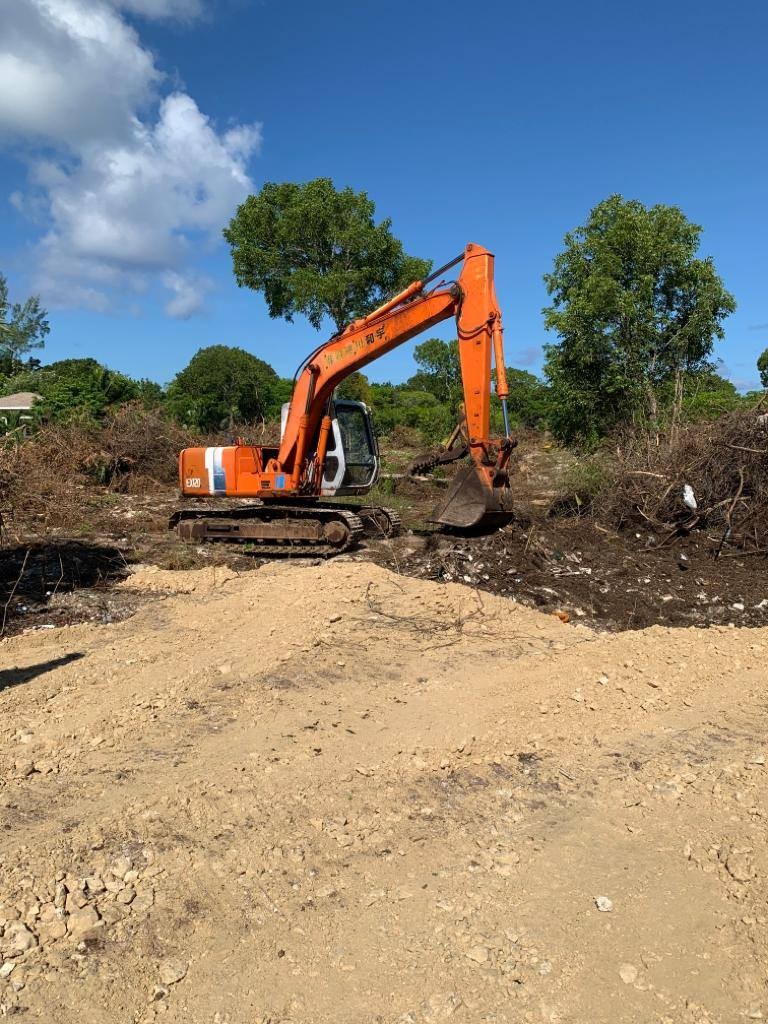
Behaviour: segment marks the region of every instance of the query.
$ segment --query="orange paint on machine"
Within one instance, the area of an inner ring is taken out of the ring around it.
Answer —
[[[494,256],[484,247],[469,243],[459,257],[440,268],[425,281],[416,281],[370,314],[355,321],[308,356],[296,376],[291,401],[284,407],[280,445],[268,446],[234,445],[183,450],[180,456],[180,487],[185,496],[260,499],[236,510],[179,510],[171,520],[190,539],[250,540],[265,547],[334,553],[351,545],[367,520],[384,533],[398,518],[391,510],[323,503],[323,499],[366,494],[375,483],[379,469],[378,448],[369,411],[363,403],[336,399],[335,390],[345,378],[412,338],[453,316],[456,320],[464,397],[463,414],[441,463],[468,457],[468,464],[457,473],[433,521],[456,530],[510,519],[511,503],[508,462],[516,442],[510,436],[506,402],[508,393],[504,362],[502,318],[494,290]],[[504,418],[504,436],[492,437],[489,429],[493,363],[496,368],[495,390],[501,401]],[[443,274],[460,263],[462,268],[456,280],[445,280]]]

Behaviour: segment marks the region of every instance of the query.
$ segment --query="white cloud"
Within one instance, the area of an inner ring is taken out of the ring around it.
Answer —
[[[54,145],[55,157],[30,157],[30,191],[9,197],[18,210],[35,211],[38,221],[42,204],[49,227],[39,246],[37,286],[49,303],[108,309],[120,304],[121,291],[142,291],[151,276],[172,293],[165,310],[172,316],[189,316],[200,308],[209,284],[189,267],[200,249],[217,237],[236,206],[252,187],[246,164],[260,146],[260,125],[238,125],[221,133],[200,110],[192,97],[180,91],[159,98],[162,77],[133,28],[121,18],[116,8],[154,17],[192,17],[201,11],[197,0],[15,0],[11,10],[0,4],[0,133],[31,146]]]
[[[201,311],[204,305],[205,297],[212,287],[212,283],[209,279],[199,275],[182,274],[175,271],[168,271],[163,276],[163,282],[166,288],[174,294],[165,307],[165,312],[170,316],[181,319],[187,319]]]
[[[150,53],[141,46],[137,34],[109,4],[100,0],[15,0],[0,5],[0,131],[26,139],[57,143],[75,148],[129,135],[137,113],[154,98],[162,77]]]
[[[191,232],[218,232],[250,185],[243,159],[259,145],[258,129],[250,128],[246,147],[239,131],[233,139],[228,132],[220,136],[187,94],[172,94],[162,102],[155,125],[136,124],[131,140],[84,153],[72,169],[39,164],[35,171],[38,181],[43,173],[54,226],[46,242],[81,258],[90,258],[114,266],[161,268],[176,264],[187,252]]]

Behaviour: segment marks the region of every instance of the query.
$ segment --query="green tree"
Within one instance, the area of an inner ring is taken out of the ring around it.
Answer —
[[[42,348],[46,337],[50,331],[47,312],[42,308],[39,297],[31,296],[22,303],[10,303],[7,282],[4,276],[0,273],[0,373],[11,375],[22,369],[23,357],[28,355],[31,351]]]
[[[463,393],[459,354],[458,341],[446,342],[436,338],[430,338],[417,345],[414,350],[414,358],[420,370],[410,379],[409,384],[413,388],[426,390],[455,414],[462,400]]]
[[[763,388],[768,389],[768,349],[765,349],[758,358],[757,363],[761,383]]]
[[[294,384],[293,379],[287,378],[278,378],[277,382],[272,389],[270,403],[267,407],[266,414],[266,418],[279,418],[281,409],[283,404],[290,402],[292,396]]]
[[[363,402],[370,406],[372,402],[372,394],[371,385],[366,375],[358,371],[349,375],[336,389],[335,394],[339,398]]]
[[[391,433],[398,426],[413,428],[421,433],[426,443],[434,443],[446,439],[455,425],[455,417],[446,405],[438,400],[431,392],[412,387],[408,383],[399,385],[371,383],[371,403],[374,414],[374,420],[378,434],[385,436]]]
[[[215,345],[198,350],[185,369],[175,377],[168,390],[168,409],[181,421],[205,430],[211,430],[223,427],[232,428],[237,424],[278,415],[281,401],[285,391],[283,383],[269,364],[240,348]]]
[[[25,370],[4,381],[3,390],[5,394],[21,391],[32,391],[41,395],[42,402],[35,404],[35,412],[46,418],[65,419],[78,415],[98,418],[121,404],[139,397],[140,389],[137,383],[125,375],[109,369],[91,358],[61,360],[34,370]]]
[[[548,421],[550,399],[548,386],[532,373],[520,369],[508,367],[506,372],[509,391],[508,404],[510,419],[518,425],[534,428],[543,428]],[[503,422],[499,411],[499,423]]]
[[[375,206],[365,192],[355,193],[350,187],[338,191],[328,177],[304,183],[266,183],[258,194],[249,196],[240,206],[223,234],[230,246],[237,284],[264,293],[270,316],[291,321],[296,313],[304,314],[317,330],[326,314],[331,317],[338,331],[352,319],[370,311],[390,294],[428,273],[431,263],[406,255],[401,242],[393,236],[389,218],[376,225],[374,220]]]
[[[683,418],[688,421],[709,420],[717,418],[724,413],[736,409],[744,401],[733,383],[720,375],[714,368],[706,368],[696,373],[688,374],[685,380],[682,408]]]
[[[557,332],[560,340],[546,347],[545,371],[551,383],[551,426],[562,440],[594,440],[628,419],[659,429],[661,393],[672,384],[670,406],[673,423],[681,411],[686,375],[707,368],[715,339],[723,337],[722,322],[735,308],[735,301],[717,274],[711,258],[697,258],[702,227],[690,223],[679,208],[659,205],[647,209],[642,203],[613,195],[593,208],[585,224],[565,236],[565,250],[555,258],[553,271],[544,277],[553,304],[544,310],[546,328]]]
[[[405,383],[408,389],[432,394],[455,422],[463,396],[463,388],[457,340],[446,342],[432,337],[415,347],[414,354],[419,370]],[[523,370],[506,367],[509,390],[508,408],[513,424],[535,427],[544,425],[548,414],[548,386],[532,374]],[[492,401],[492,429],[498,432],[502,429],[503,419],[500,405],[494,394]],[[491,375],[495,383],[495,370]]]
[[[136,381],[137,392],[137,396],[146,408],[158,408],[163,405],[166,397],[165,391],[163,387],[157,383],[146,378]]]

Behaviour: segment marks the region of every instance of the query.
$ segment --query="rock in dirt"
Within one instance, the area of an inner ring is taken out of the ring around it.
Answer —
[[[37,945],[37,940],[34,934],[22,922],[16,921],[6,926],[5,933],[2,940],[2,944],[6,955],[13,957],[21,954],[33,948]]]
[[[179,960],[168,960],[161,964],[159,975],[161,983],[166,986],[176,984],[184,978],[187,972],[187,965],[183,962]]]
[[[94,907],[88,906],[70,915],[67,920],[67,930],[73,937],[83,939],[88,937],[99,929],[103,924],[97,911]]]
[[[626,963],[622,963],[619,969],[619,974],[622,981],[626,984],[633,984],[637,981],[638,975],[638,968],[632,964]]]
[[[65,920],[62,919],[58,920],[53,920],[48,923],[43,923],[38,926],[37,933],[40,944],[44,946],[49,943],[54,942],[64,937],[67,933],[67,926]]]
[[[130,859],[124,856],[117,858],[113,864],[110,872],[116,877],[123,880],[132,867]]]
[[[744,883],[750,881],[754,876],[754,872],[747,854],[739,851],[731,851],[728,856],[725,865],[727,871],[735,881]]]
[[[65,908],[68,891],[66,886],[63,881],[60,881],[56,884],[54,902],[54,906],[58,909],[63,909]]]

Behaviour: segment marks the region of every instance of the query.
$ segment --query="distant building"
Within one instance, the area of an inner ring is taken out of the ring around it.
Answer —
[[[31,392],[21,392],[0,397],[0,427],[7,428],[12,425],[23,426],[32,420],[31,411],[34,404],[42,399],[41,395]]]
[[[35,402],[43,400],[41,395],[31,392],[21,392],[0,397],[0,414],[11,411],[20,412],[29,412]]]

